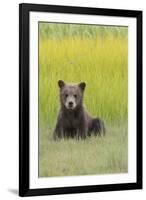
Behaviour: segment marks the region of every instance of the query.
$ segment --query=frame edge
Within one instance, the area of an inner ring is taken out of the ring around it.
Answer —
[[[27,50],[29,50],[29,30],[28,32],[29,26],[29,15],[23,4],[19,4],[19,196],[23,197],[24,196],[25,196],[29,189],[29,144],[28,146],[29,138],[29,87],[29,65],[28,67],[29,61],[29,51],[27,54]]]

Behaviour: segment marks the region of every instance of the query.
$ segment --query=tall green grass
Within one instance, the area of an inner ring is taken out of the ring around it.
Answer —
[[[121,172],[127,170],[127,114],[127,102],[128,72],[127,68],[128,64],[128,29],[125,27],[98,26],[44,23],[39,23],[39,105],[40,143],[39,170],[40,176],[46,176],[96,173]],[[86,108],[92,115],[101,117],[106,123],[107,132],[111,135],[105,137],[107,138],[99,140],[96,138],[90,140],[77,142],[78,141],[61,141],[60,143],[56,143],[51,140],[53,129],[54,128],[59,107],[59,91],[57,83],[59,79],[61,79],[68,83],[77,83],[81,81],[85,81],[87,86],[85,90],[84,101]],[[81,158],[84,148],[90,152],[84,162]],[[92,158],[88,167],[89,158],[92,151],[93,155],[99,154],[97,160]],[[123,159],[120,163],[119,158],[123,155]],[[71,166],[78,161],[78,166]],[[85,170],[81,172],[84,164]],[[117,150],[119,145],[121,145],[118,152]],[[58,169],[57,165],[60,165],[60,170]],[[65,170],[63,167],[65,161]],[[108,154],[108,149],[111,154]],[[65,171],[66,167],[70,169],[66,170]],[[69,159],[73,161],[70,163]],[[103,164],[100,166],[99,162]],[[79,171],[76,167],[81,169]],[[49,156],[51,159],[49,162]]]
[[[110,36],[111,38],[111,36],[115,38],[115,37],[119,37],[123,38],[127,37],[128,30],[127,27],[122,27],[104,26],[86,25],[72,24],[68,24],[50,23],[44,23],[40,22],[39,25],[39,37],[45,39],[53,39],[51,38],[61,39],[64,37],[76,37],[91,38],[93,39],[97,37],[102,37],[102,38]]]

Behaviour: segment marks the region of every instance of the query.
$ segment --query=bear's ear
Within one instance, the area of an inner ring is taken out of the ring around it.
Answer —
[[[63,80],[59,80],[58,82],[58,86],[61,88],[63,88],[65,86],[65,82]]]
[[[79,87],[80,87],[83,92],[86,86],[86,83],[85,82],[81,82],[80,84],[79,82]]]

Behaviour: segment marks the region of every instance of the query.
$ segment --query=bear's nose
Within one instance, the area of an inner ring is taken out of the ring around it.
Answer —
[[[69,103],[69,106],[73,106],[73,102],[71,100]]]

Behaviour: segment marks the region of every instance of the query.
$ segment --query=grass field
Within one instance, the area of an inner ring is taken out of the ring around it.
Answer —
[[[128,62],[128,29],[125,27],[92,26],[52,24],[46,23],[40,23],[39,26],[39,128],[39,176],[45,177],[48,176],[60,176],[73,175],[94,174],[117,173],[127,172],[128,166],[127,153],[128,155],[127,136],[127,100],[128,72],[127,68]],[[87,110],[94,116],[99,116],[105,121],[107,133],[105,137],[97,138],[93,137],[83,141],[79,140],[62,140],[58,142],[53,141],[52,136],[59,107],[59,91],[57,83],[59,79],[69,82],[75,82],[85,81],[87,85],[85,92],[84,100]]]

